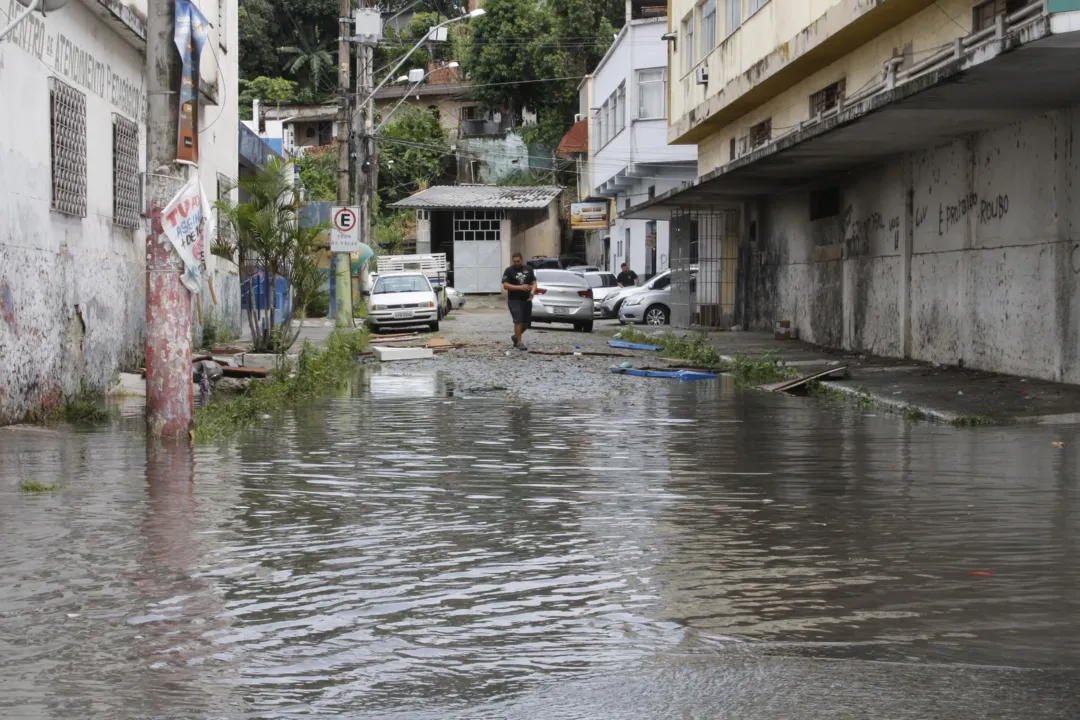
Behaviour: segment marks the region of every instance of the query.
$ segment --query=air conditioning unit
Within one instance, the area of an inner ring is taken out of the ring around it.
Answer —
[[[702,85],[708,84],[709,78],[709,74],[707,66],[702,66],[695,69],[695,79],[697,84]]]

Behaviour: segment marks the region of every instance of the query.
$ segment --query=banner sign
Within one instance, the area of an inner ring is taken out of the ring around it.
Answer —
[[[608,208],[606,203],[572,203],[571,208],[571,228],[587,230],[608,228]]]
[[[182,62],[181,83],[179,97],[179,124],[177,154],[177,161],[197,165],[199,158],[198,132],[199,76],[201,54],[207,40],[207,30],[208,22],[199,9],[189,0],[175,0],[175,13],[174,42],[179,51]]]
[[[183,284],[193,293],[199,293],[206,255],[206,250],[210,240],[207,236],[207,226],[212,225],[209,203],[197,177],[193,177],[181,189],[164,209],[161,217],[162,229],[184,262]]]

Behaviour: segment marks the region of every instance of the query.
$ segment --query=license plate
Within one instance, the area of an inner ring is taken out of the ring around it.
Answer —
[[[569,314],[569,308],[563,307],[553,307],[553,311],[555,315],[565,315]]]
[[[398,319],[403,319],[412,317],[413,313],[410,311],[395,311],[393,314],[393,318]]]

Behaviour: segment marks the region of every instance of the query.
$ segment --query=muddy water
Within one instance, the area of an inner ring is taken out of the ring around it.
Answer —
[[[217,448],[148,452],[133,419],[104,431],[0,429],[0,716],[7,718],[728,718],[1075,718],[1080,712],[1080,495],[1075,428],[957,430],[877,416],[820,402],[736,391],[726,384],[649,385],[645,396],[602,403],[508,403],[496,395],[451,393],[437,376],[375,374],[341,395],[286,414],[278,424]],[[20,478],[60,482],[59,493],[29,496],[15,490]]]

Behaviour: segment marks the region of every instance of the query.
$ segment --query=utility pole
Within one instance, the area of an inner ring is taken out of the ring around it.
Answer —
[[[338,130],[338,158],[337,197],[339,206],[349,205],[350,195],[349,105],[350,73],[350,39],[352,35],[351,0],[340,0],[339,12],[338,65],[338,110],[337,114]],[[336,256],[335,283],[336,309],[335,315],[336,327],[340,329],[353,327],[351,269],[351,258],[348,252],[338,252]]]
[[[176,162],[178,129],[180,58],[174,43],[175,0],[148,0],[147,45],[145,57],[148,94],[146,200],[151,229],[146,239],[146,335],[145,342],[147,422],[152,437],[187,437],[191,427],[193,402],[191,350],[191,294],[181,281],[184,265],[162,229],[161,212],[185,182],[187,170]]]
[[[360,242],[374,248],[371,236],[374,219],[374,207],[372,200],[375,184],[375,174],[376,170],[373,150],[374,142],[373,134],[374,98],[372,92],[374,77],[374,49],[369,43],[361,43],[357,50],[359,66],[356,81],[356,111],[354,117],[354,131],[356,135],[355,182],[355,202],[360,208],[359,236]]]

